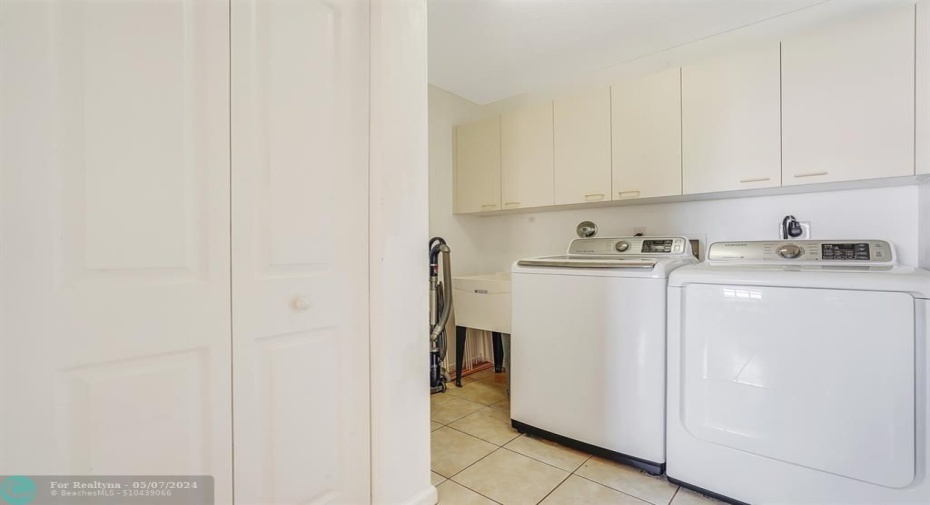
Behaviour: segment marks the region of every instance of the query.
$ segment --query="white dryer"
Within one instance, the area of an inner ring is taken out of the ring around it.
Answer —
[[[758,504],[897,504],[930,502],[928,427],[928,335],[930,331],[930,272],[897,265],[893,246],[884,240],[720,242],[710,246],[705,263],[676,270],[670,277],[668,313],[668,480],[734,501]]]
[[[567,255],[519,260],[512,268],[511,413],[513,427],[659,474],[665,469],[665,419],[666,287],[669,273],[676,268],[696,262],[687,239],[679,237],[581,238],[571,242]]]

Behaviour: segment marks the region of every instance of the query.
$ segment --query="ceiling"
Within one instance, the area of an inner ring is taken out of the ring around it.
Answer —
[[[533,90],[559,84],[563,79],[579,76],[820,3],[820,0],[758,0],[754,1],[688,0],[429,0],[429,83],[479,104],[485,104]]]

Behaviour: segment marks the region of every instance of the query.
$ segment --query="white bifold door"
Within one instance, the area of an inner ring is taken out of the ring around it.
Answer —
[[[232,171],[233,345],[236,503],[365,503],[369,502],[368,229],[368,2],[344,1],[236,0],[232,1]]]
[[[0,474],[107,474],[214,475],[217,504],[369,502],[368,437],[368,2],[238,0],[28,1],[2,0],[0,14]]]

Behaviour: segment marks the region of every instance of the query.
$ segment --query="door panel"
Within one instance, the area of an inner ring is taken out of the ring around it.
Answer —
[[[234,0],[232,4],[233,226],[233,340],[236,503],[367,503],[369,499],[368,330],[368,5],[364,2]]]
[[[553,105],[554,127],[554,197],[556,205],[611,200],[611,154],[610,93],[609,87],[591,92],[555,100]]]
[[[612,200],[618,200],[675,195],[681,195],[681,81],[679,68],[672,68],[661,72],[625,81],[611,87],[612,184],[613,190]]]
[[[772,43],[682,67],[682,173],[684,194],[689,194],[781,186],[780,49],[778,43]]]
[[[809,33],[784,40],[782,46],[783,186],[792,185],[914,175],[915,123],[915,7],[913,3],[888,2],[888,8]]]
[[[223,2],[145,0],[133,2],[59,1],[0,3],[0,135],[3,140],[0,221],[0,274],[3,278],[0,380],[4,408],[0,439],[0,473],[71,474],[208,474],[216,476],[217,504],[231,500],[229,215],[228,6]]]
[[[682,327],[682,424],[693,436],[706,441],[814,469],[890,487],[904,487],[913,481],[915,432],[914,298],[904,293],[709,285],[690,285],[685,288]]]
[[[528,106],[501,115],[501,143],[501,203],[503,209],[512,209],[545,206],[554,204],[553,175],[553,102],[546,102],[541,104]]]
[[[501,124],[498,116],[455,127],[455,205],[456,213],[465,213],[500,210],[501,206]]]

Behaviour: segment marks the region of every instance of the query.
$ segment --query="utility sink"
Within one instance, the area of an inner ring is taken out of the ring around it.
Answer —
[[[510,334],[511,330],[511,274],[506,272],[499,273],[456,277],[452,277],[453,299],[453,308],[456,326]]]

